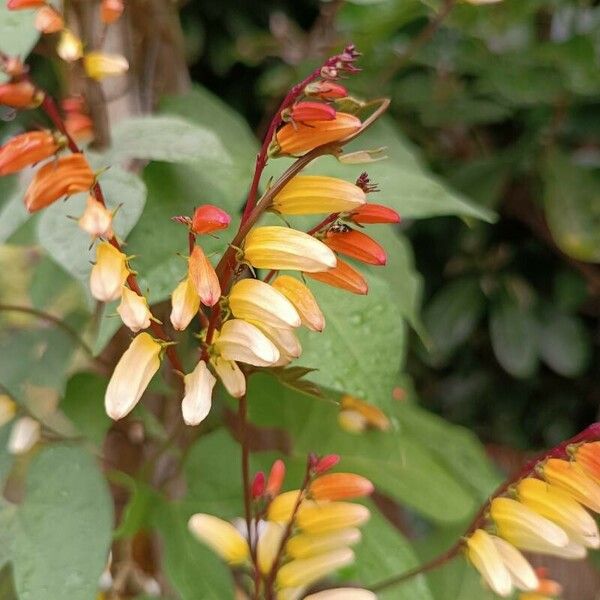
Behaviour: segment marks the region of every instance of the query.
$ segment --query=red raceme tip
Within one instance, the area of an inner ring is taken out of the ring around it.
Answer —
[[[297,122],[312,121],[329,121],[335,119],[336,111],[331,105],[319,102],[304,101],[306,102],[299,102],[282,114],[282,118],[287,121]]]
[[[256,473],[251,486],[251,498],[256,499],[262,497],[265,491],[266,484],[266,480],[264,472],[260,471]]]
[[[340,455],[334,454],[330,454],[324,456],[317,460],[313,470],[317,474],[322,474],[336,466],[340,462],[341,458]]]
[[[359,231],[353,230],[341,232],[328,232],[323,242],[334,251],[368,264],[379,266],[385,265],[387,261],[386,253],[382,246],[369,236]]]
[[[230,215],[221,209],[213,205],[207,204],[196,208],[192,218],[191,229],[195,234],[208,234],[220,230],[226,229],[229,225],[231,221]]]
[[[400,216],[393,208],[378,204],[366,203],[351,213],[349,218],[354,222],[358,224],[391,224],[398,223],[402,220]]]

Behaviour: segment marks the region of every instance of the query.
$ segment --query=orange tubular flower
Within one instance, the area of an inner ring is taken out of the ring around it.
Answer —
[[[120,17],[124,11],[124,5],[122,0],[102,0],[100,11],[102,23],[108,25],[113,23],[117,21]]]
[[[220,298],[221,292],[219,281],[212,265],[202,250],[199,246],[195,246],[189,258],[189,275],[190,279],[193,283],[202,303],[207,306],[214,306]]]
[[[335,119],[336,111],[331,105],[318,102],[299,102],[290,109],[287,109],[282,116],[285,120],[289,120],[293,122],[320,121],[329,121]]]
[[[0,85],[0,105],[5,105],[14,108],[35,108],[40,105],[44,98],[44,93],[36,88],[29,81],[22,81],[14,83],[7,83]]]
[[[324,242],[329,247],[335,251],[365,263],[380,266],[386,265],[387,259],[386,253],[382,246],[369,236],[361,232],[354,230],[340,232],[328,232]]]
[[[265,493],[266,494],[271,497],[275,497],[279,493],[285,477],[286,470],[285,463],[281,459],[277,459],[273,464],[266,482]]]
[[[364,420],[365,427],[369,426],[382,431],[387,431],[390,427],[390,421],[386,415],[376,406],[363,401],[350,395],[344,395],[341,399],[341,406],[342,410],[340,414],[347,412],[353,412],[360,415]]]
[[[383,205],[377,204],[367,203],[357,209],[351,213],[350,218],[354,223],[361,224],[390,224],[399,223],[401,219],[399,214],[391,208]]]
[[[316,500],[330,500],[330,501],[351,499],[363,497],[369,495],[373,492],[374,488],[373,484],[367,479],[361,476],[351,473],[330,473],[322,476],[316,479],[310,486],[310,494]]]
[[[590,477],[600,484],[600,442],[595,442],[591,443],[587,443],[580,446],[574,451],[573,455],[575,459],[575,463],[580,466],[583,471]]]
[[[82,143],[88,143],[94,138],[93,122],[90,117],[82,113],[71,112],[67,114],[64,120],[65,127],[70,136],[76,141]]]
[[[312,273],[304,272],[306,276],[326,284],[360,295],[366,295],[368,292],[368,284],[361,274],[352,267],[338,258],[336,267],[331,268],[326,271]]]
[[[93,185],[95,176],[83,154],[76,153],[67,156],[61,157],[54,161],[48,163],[41,167],[32,180],[26,192],[24,199],[25,206],[29,212],[34,212],[46,207],[62,197],[89,190]]]
[[[55,135],[49,131],[34,131],[18,135],[13,138],[0,148],[0,176],[8,175],[19,171],[27,166],[32,165],[50,157],[57,153],[64,144],[65,140],[63,136]]]
[[[9,10],[19,10],[26,9],[37,8],[41,7],[45,5],[45,0],[8,0],[6,5]]]
[[[559,459],[549,459],[540,469],[544,478],[548,483],[552,484],[570,494],[574,499],[595,512],[600,512],[600,485],[591,478],[587,476],[583,470],[575,463]]]
[[[207,204],[196,208],[192,218],[191,229],[195,234],[206,234],[227,228],[232,220],[229,214],[216,206]]]
[[[320,81],[311,83],[306,86],[304,91],[305,95],[330,100],[348,97],[347,89],[342,85],[329,81]]]
[[[269,149],[269,156],[292,155],[301,155],[319,146],[344,139],[359,130],[361,126],[361,122],[359,118],[351,114],[338,112],[333,120],[325,121],[312,121],[304,123],[289,123],[278,131]]]
[[[61,15],[55,9],[47,5],[43,5],[37,12],[35,19],[35,28],[39,31],[46,34],[55,33],[61,30],[64,25],[64,21]]]

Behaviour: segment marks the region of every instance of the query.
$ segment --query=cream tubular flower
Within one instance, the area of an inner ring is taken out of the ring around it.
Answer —
[[[87,199],[86,207],[83,214],[78,220],[79,227],[94,238],[100,237],[111,238],[113,235],[112,227],[113,213],[91,195]]]
[[[121,419],[131,412],[138,402],[153,376],[158,371],[160,364],[160,354],[162,346],[147,333],[143,332],[135,337],[119,361],[112,375],[105,394],[105,408],[108,416],[115,420]]]
[[[214,344],[215,349],[220,356],[226,360],[237,361],[256,366],[271,366],[279,360],[280,354],[276,346],[255,326],[245,321],[238,319],[232,319],[224,323]]]
[[[176,287],[171,296],[172,308],[170,316],[170,320],[175,330],[180,331],[185,330],[200,308],[200,298],[197,293],[193,283],[188,276]]]
[[[208,514],[199,513],[192,516],[188,523],[188,528],[198,539],[206,544],[215,552],[231,565],[239,565],[244,563],[249,557],[249,549],[246,540],[232,524],[228,522]]]
[[[370,511],[365,506],[348,502],[325,502],[312,505],[303,505],[299,510],[297,516],[298,527],[307,533],[322,534],[344,529],[360,526],[370,518]]]
[[[314,296],[308,287],[294,276],[282,275],[275,279],[272,285],[275,289],[285,296],[294,306],[300,317],[302,324],[310,330],[319,332],[323,330],[325,326],[325,319],[320,309]]]
[[[214,357],[211,361],[216,372],[228,393],[235,398],[241,398],[246,392],[246,382],[244,374],[235,362],[221,357]]]
[[[67,62],[73,62],[79,60],[83,54],[83,45],[81,41],[73,32],[68,29],[64,29],[61,33],[59,41],[56,48],[58,56]]]
[[[285,528],[283,524],[271,521],[267,521],[260,532],[257,547],[257,560],[260,571],[264,574],[269,573],[272,567],[285,531]]]
[[[90,278],[90,288],[93,297],[102,302],[107,302],[115,300],[121,297],[123,286],[129,274],[126,257],[125,255],[108,242],[102,242],[98,244],[96,252],[96,262],[92,268]]]
[[[578,544],[591,548],[600,548],[600,534],[595,520],[571,495],[559,488],[546,482],[532,478],[526,478],[520,481],[516,489],[519,500],[539,514],[549,519],[564,529],[572,540]]]
[[[532,591],[538,588],[539,582],[538,578],[533,568],[524,556],[513,546],[504,540],[496,536],[490,536],[505,566],[509,572],[513,583],[518,589],[525,591]]]
[[[496,525],[498,535],[518,548],[535,552],[550,552],[567,547],[569,540],[567,533],[560,527],[523,504],[513,499],[499,497],[492,501],[490,507],[490,516]]]
[[[254,279],[243,279],[234,284],[229,295],[229,306],[234,316],[241,319],[263,323],[271,327],[281,328],[296,327],[300,326],[301,322],[299,315],[291,302],[281,293],[270,285],[262,281]]]
[[[377,596],[372,592],[364,589],[354,588],[337,588],[335,589],[325,590],[305,597],[304,600],[377,600]]]
[[[277,583],[279,587],[285,588],[308,587],[323,577],[336,570],[352,563],[354,559],[354,553],[348,548],[342,548],[320,555],[305,559],[295,559],[284,565],[279,570],[277,576]]]
[[[491,589],[500,596],[505,597],[509,596],[512,591],[512,580],[509,571],[505,565],[501,555],[489,534],[482,529],[478,529],[466,540],[467,548],[467,556],[469,560],[481,575]]]
[[[279,360],[272,364],[275,366],[283,366],[288,364],[294,359],[299,357],[302,352],[302,347],[295,333],[290,329],[277,328],[268,326],[258,322],[253,322],[277,348],[280,355]]]
[[[335,255],[326,245],[306,233],[285,227],[277,226],[265,226],[252,229],[246,238],[244,250],[244,257],[253,267],[279,270],[283,269],[298,270],[309,273],[314,272],[320,272],[336,266],[337,262]]]
[[[330,177],[301,175],[293,178],[274,198],[272,208],[281,214],[290,215],[301,215],[326,214],[352,211],[366,203],[366,194],[362,189],[354,184],[341,179]]]
[[[127,287],[123,286],[121,301],[117,309],[117,311],[125,325],[135,333],[141,330],[149,328],[152,316],[146,299]]]
[[[361,533],[359,529],[353,528],[347,528],[327,533],[321,534],[299,533],[290,538],[287,544],[286,548],[288,555],[294,558],[306,558],[328,552],[337,548],[351,546],[357,544],[361,538]]]
[[[12,427],[7,444],[7,450],[10,454],[17,455],[23,454],[29,451],[41,438],[41,426],[39,422],[31,417],[27,416],[23,416],[16,420]]]
[[[218,302],[221,295],[221,290],[218,278],[211,263],[199,246],[195,246],[189,258],[189,277],[193,284],[203,305],[212,307]]]
[[[182,411],[184,422],[188,425],[197,425],[204,420],[210,411],[212,399],[212,393],[216,380],[207,367],[205,362],[201,360],[192,372],[184,377],[185,391],[185,395],[182,402]]]
[[[89,77],[98,81],[110,76],[116,76],[124,74],[129,69],[129,64],[126,58],[121,55],[115,54],[109,54],[101,52],[91,52],[84,55],[84,68],[86,73]]]

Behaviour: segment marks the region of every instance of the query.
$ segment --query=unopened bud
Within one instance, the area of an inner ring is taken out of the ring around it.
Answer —
[[[197,234],[206,234],[227,228],[232,220],[229,214],[216,206],[207,204],[196,208],[191,223],[191,230]]]
[[[6,83],[0,85],[0,104],[14,108],[35,108],[41,104],[44,98],[44,93],[36,89],[34,85],[28,81],[23,80],[15,83]]]
[[[266,484],[265,493],[271,497],[275,497],[279,492],[282,486],[286,471],[285,463],[281,459],[277,459],[272,466]]]
[[[330,454],[322,457],[315,463],[314,469],[315,473],[319,474],[324,473],[334,467],[339,463],[341,459],[340,455],[334,454]]]
[[[317,97],[328,100],[343,98],[348,95],[347,89],[341,85],[331,81],[319,81],[311,83],[306,86],[304,91],[305,95]]]
[[[265,491],[266,480],[264,472],[260,471],[256,473],[256,474],[252,482],[251,489],[251,495],[253,499],[261,498]]]

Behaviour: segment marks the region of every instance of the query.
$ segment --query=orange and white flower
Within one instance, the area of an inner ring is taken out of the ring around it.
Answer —
[[[228,393],[235,398],[241,398],[246,392],[246,380],[244,375],[238,365],[234,361],[225,359],[219,356],[211,358],[211,362],[216,372]]]
[[[585,506],[598,513],[600,512],[600,485],[587,475],[577,463],[565,460],[552,458],[548,460],[540,466],[540,470],[545,480],[568,493],[576,500]]]
[[[180,331],[185,330],[200,308],[200,298],[190,277],[186,277],[182,282],[180,282],[173,292],[171,297],[172,309],[170,315],[170,320],[175,330]]]
[[[272,327],[254,320],[253,324],[260,329],[265,336],[275,345],[279,352],[279,359],[271,366],[283,366],[288,364],[294,359],[299,357],[302,352],[302,347],[297,337],[292,329],[280,328]]]
[[[88,52],[83,56],[84,68],[87,76],[95,80],[100,81],[106,77],[123,75],[129,68],[129,64],[126,58],[121,55],[98,52]]]
[[[123,286],[121,297],[121,301],[117,309],[117,311],[123,322],[129,329],[135,333],[149,327],[152,319],[152,315],[149,309],[147,299],[127,287]]]
[[[256,366],[271,366],[279,360],[280,354],[276,346],[255,326],[240,319],[231,319],[224,323],[214,343],[215,351],[225,360],[237,361]]]
[[[249,557],[249,548],[246,540],[232,524],[228,522],[208,514],[199,513],[192,516],[188,523],[188,528],[198,539],[206,544],[215,552],[231,565],[240,565],[247,561]]]
[[[86,207],[83,214],[78,220],[79,227],[94,238],[100,237],[107,238],[113,237],[112,225],[113,213],[108,209],[92,195],[88,195]]]
[[[273,210],[286,215],[300,215],[327,214],[354,210],[365,204],[366,200],[365,192],[361,188],[354,184],[338,178],[321,176],[300,175],[295,177],[275,196],[272,206]]]
[[[490,536],[493,542],[502,559],[505,566],[509,572],[513,585],[520,590],[535,590],[539,583],[538,578],[533,568],[524,556],[512,545],[501,538],[494,536]]]
[[[299,327],[301,320],[294,306],[285,296],[272,286],[262,281],[255,279],[244,279],[237,282],[232,286],[229,296],[229,307],[234,316],[241,319],[260,322],[272,327],[279,328]]]
[[[244,259],[254,267],[279,270],[283,269],[298,270],[310,273],[324,271],[335,266],[337,262],[334,253],[324,244],[306,233],[280,226],[265,226],[252,229],[246,238],[244,249]]]
[[[213,306],[218,302],[221,295],[221,290],[218,278],[210,261],[204,253],[201,247],[196,245],[193,250],[189,258],[188,275],[194,286],[202,303],[207,306]]]
[[[160,354],[163,346],[147,333],[143,332],[136,336],[117,364],[108,385],[105,396],[105,408],[108,416],[115,420],[121,419],[131,412],[138,402],[154,375],[160,367]]]
[[[65,140],[63,136],[56,135],[49,131],[45,130],[43,131],[33,131],[18,135],[12,138],[0,148],[0,176],[8,175],[19,171],[26,167],[34,164],[51,157],[57,153],[64,144]]]
[[[373,484],[367,479],[359,475],[352,473],[331,473],[320,476],[312,482],[309,489],[311,497],[316,500],[327,500],[332,501],[354,499],[370,495],[374,489]]]
[[[96,252],[96,261],[91,271],[90,280],[90,289],[93,297],[102,302],[109,302],[120,298],[123,290],[123,286],[129,274],[129,270],[127,264],[127,259],[125,255],[108,242],[102,242],[98,244]]]
[[[118,20],[124,11],[124,5],[123,0],[102,0],[100,8],[100,14],[102,23],[108,25],[112,24]]]
[[[301,320],[302,325],[313,331],[322,331],[325,326],[325,318],[314,296],[308,287],[298,279],[294,277],[286,275],[280,275],[273,281],[272,286],[289,300],[295,308]]]
[[[212,393],[216,379],[207,367],[205,361],[201,360],[190,374],[185,375],[184,379],[185,389],[185,395],[182,402],[182,412],[184,421],[188,425],[197,425],[203,421],[210,411],[212,400]]]
[[[366,295],[368,292],[368,284],[364,277],[355,269],[337,257],[337,263],[335,267],[319,272],[304,272],[308,277],[334,287],[359,295]]]

